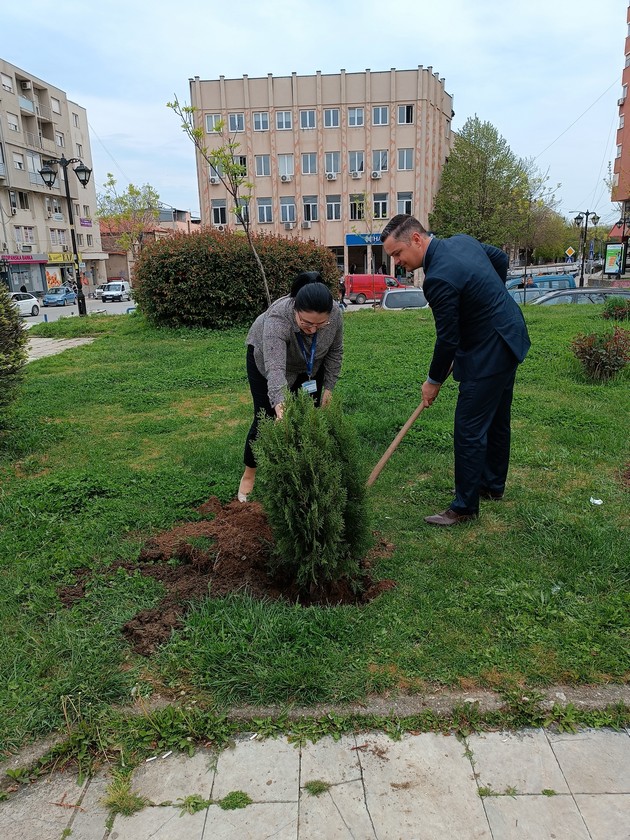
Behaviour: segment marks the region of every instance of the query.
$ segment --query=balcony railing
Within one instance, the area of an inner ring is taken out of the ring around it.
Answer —
[[[42,145],[41,137],[33,132],[27,131],[24,132],[25,140],[26,144],[33,147],[41,149]]]
[[[27,111],[32,114],[35,114],[35,105],[33,101],[27,97],[20,94],[18,94],[18,99],[19,105],[22,110]]]
[[[48,121],[52,121],[52,113],[51,109],[47,106],[37,102],[35,110],[39,117]]]
[[[29,171],[28,176],[29,174],[29,182],[34,185],[45,187],[46,185],[40,174],[36,172]]]

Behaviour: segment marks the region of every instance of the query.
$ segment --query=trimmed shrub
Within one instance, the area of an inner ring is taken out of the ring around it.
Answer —
[[[572,351],[580,361],[588,378],[596,382],[606,382],[618,374],[630,360],[630,332],[616,325],[612,333],[596,334],[580,334],[576,336],[571,345]]]
[[[0,429],[7,427],[8,407],[15,398],[17,387],[22,378],[27,356],[26,352],[27,334],[17,309],[11,301],[7,287],[0,283]]]
[[[310,396],[302,391],[286,397],[283,420],[262,419],[254,446],[258,464],[257,486],[275,541],[275,558],[272,571],[283,571],[304,593],[324,589],[332,582],[346,580],[356,589],[360,588],[361,577],[359,563],[369,544],[368,514],[365,499],[365,479],[360,464],[357,437],[351,421],[343,415],[340,402],[335,399],[324,409],[316,409]]]
[[[151,243],[144,248],[135,266],[134,283],[134,297],[142,312],[155,324],[173,327],[181,326],[223,329],[250,324],[267,306],[262,280],[254,257],[243,234],[206,230],[190,235],[180,234]],[[255,245],[266,272],[272,300],[288,293],[292,281],[299,272],[305,270],[318,270],[336,298],[338,275],[335,258],[330,250],[314,243],[263,235],[253,236]]]
[[[603,308],[602,316],[604,319],[617,321],[630,320],[630,299],[619,296],[620,297],[612,297],[607,300]]]

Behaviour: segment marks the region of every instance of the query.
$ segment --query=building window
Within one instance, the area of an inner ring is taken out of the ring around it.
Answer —
[[[350,151],[348,159],[349,161],[349,172],[363,172],[364,168],[364,151]]]
[[[65,147],[65,138],[62,132],[56,131],[55,132],[55,143],[58,147],[63,148]]]
[[[271,175],[270,166],[270,155],[265,154],[255,156],[255,171],[257,177],[263,177]]]
[[[295,223],[296,219],[296,208],[294,196],[286,196],[280,198],[281,223]]]
[[[318,205],[317,196],[303,196],[303,215],[304,221],[309,221],[311,222],[318,221]]]
[[[15,226],[14,230],[15,232],[15,239],[18,244],[35,244],[35,227],[29,227]],[[63,231],[64,235],[65,231]]]
[[[239,199],[239,203],[235,208],[235,216],[238,223],[242,225],[245,225],[249,223],[249,210],[248,201],[245,199]]]
[[[51,104],[51,110],[55,113],[60,115],[61,113],[61,105],[60,100],[52,96],[50,100]]]
[[[350,220],[354,221],[365,219],[365,199],[363,194],[351,194],[349,198],[350,204]]]
[[[82,144],[78,143],[76,144],[77,152],[77,156],[80,158],[84,157],[83,156],[83,148]]]
[[[87,246],[93,246],[93,235],[89,234],[87,234]]]
[[[0,78],[1,84],[3,89],[9,92],[13,92],[13,81],[11,77],[4,73],[0,73]]]
[[[226,199],[214,199],[211,201],[212,223],[214,226],[227,224],[227,216]]]
[[[326,174],[338,174],[340,171],[340,151],[335,151],[333,152],[325,152],[325,170]]]
[[[292,127],[292,111],[276,111],[276,126],[277,130],[290,130]]]
[[[246,177],[247,175],[247,157],[244,155],[233,155],[233,162],[238,168],[239,166],[238,175]]]
[[[413,148],[403,148],[398,150],[398,170],[413,170]]]
[[[324,127],[329,128],[338,128],[340,124],[340,112],[338,108],[334,108],[330,109],[324,109]]]
[[[364,125],[364,109],[361,107],[349,107],[348,110],[348,125],[351,127],[359,127]]]
[[[387,193],[375,193],[373,197],[373,215],[375,219],[384,219],[388,218],[388,197]]]
[[[91,218],[91,210],[89,206],[90,205],[83,205],[83,217],[88,219]]]
[[[67,244],[67,238],[65,229],[58,229],[50,228],[50,240],[52,245],[63,245]]]
[[[315,129],[316,125],[315,110],[301,110],[300,113],[300,129]]]
[[[217,162],[216,166],[214,165],[209,165],[209,175],[210,179],[215,178],[221,180],[222,177],[224,177],[224,169],[221,163]]]
[[[205,118],[206,128],[206,133],[211,133],[219,130],[222,121],[221,118],[221,114],[206,114]]]
[[[413,120],[414,106],[412,105],[398,105],[398,124],[412,124]]]
[[[58,198],[54,197],[46,196],[46,202],[45,207],[48,214],[58,213],[62,213],[61,203]]]
[[[341,195],[328,195],[326,198],[326,217],[329,221],[341,219]]]
[[[373,126],[384,125],[389,125],[389,110],[388,106],[374,106],[373,109]]]
[[[17,132],[19,130],[19,126],[18,119],[17,115],[7,112],[6,116],[9,130]]]
[[[622,146],[621,144],[616,146],[616,156],[617,158],[621,157],[622,151]]]
[[[388,150],[373,150],[372,155],[372,170],[380,172],[388,171]]]
[[[625,120],[624,119],[624,114],[620,115],[618,128],[623,128]]]
[[[78,114],[73,112],[72,115],[73,123],[74,127],[80,127],[79,116]]]
[[[84,244],[83,240],[84,238],[83,234],[77,234],[76,236],[77,242],[77,246],[81,246],[81,248]]]
[[[30,209],[29,202],[29,197],[28,193],[21,191],[17,191],[17,200],[19,208],[23,210],[27,210]]]
[[[302,153],[302,175],[313,175],[317,174],[317,157],[316,153]]]
[[[253,117],[254,131],[269,131],[269,116],[268,112],[254,112]]]
[[[239,133],[244,131],[244,113],[232,113],[228,115],[228,125],[230,133]]]
[[[20,153],[14,152],[12,153],[14,168],[17,170],[24,170],[24,156]]]
[[[397,213],[401,214],[412,215],[412,192],[397,192]]]
[[[74,215],[78,217],[80,214],[80,205],[77,203],[75,203],[74,206]]]
[[[278,157],[278,167],[280,176],[294,176],[294,158],[293,154],[280,154]]]
[[[272,199],[268,197],[257,199],[257,205],[258,223],[263,224],[272,223],[273,219],[272,210]]]

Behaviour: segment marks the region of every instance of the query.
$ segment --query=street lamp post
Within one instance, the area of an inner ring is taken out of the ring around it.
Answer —
[[[77,304],[80,317],[87,315],[87,308],[80,273],[79,253],[77,243],[72,205],[67,174],[67,170],[70,165],[76,163],[74,171],[79,181],[85,189],[92,172],[79,158],[66,159],[63,154],[60,158],[52,158],[43,161],[43,166],[39,173],[46,185],[52,189],[57,176],[56,166],[61,166],[64,175],[66,199],[67,201],[73,251],[73,260],[77,290]]]
[[[594,212],[588,211],[577,211],[578,213],[574,220],[575,225],[581,229],[580,236],[582,252],[581,261],[581,266],[579,286],[584,287],[584,272],[586,252],[587,229],[590,215],[593,226],[596,227],[599,222],[599,216]]]

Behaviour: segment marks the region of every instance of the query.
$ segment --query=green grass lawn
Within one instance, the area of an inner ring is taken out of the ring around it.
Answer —
[[[369,493],[373,529],[396,548],[374,570],[376,578],[394,578],[399,585],[364,607],[302,608],[291,604],[254,602],[245,595],[202,602],[189,613],[184,627],[149,661],[133,655],[119,632],[123,622],[161,598],[160,585],[137,574],[109,570],[116,559],[134,559],[148,536],[179,521],[198,518],[193,509],[213,494],[225,502],[236,496],[244,437],[252,417],[244,363],[244,331],[156,331],[137,315],[67,319],[32,330],[49,336],[96,335],[95,343],[29,364],[10,433],[3,438],[0,451],[0,627],[0,743],[5,749],[62,726],[64,714],[76,716],[122,703],[155,687],[195,694],[199,706],[220,709],[233,702],[278,703],[355,700],[373,692],[420,691],[428,685],[509,687],[627,680],[630,669],[628,641],[628,576],[630,554],[628,492],[621,477],[629,462],[630,377],[627,372],[608,385],[589,385],[567,347],[575,333],[605,328],[598,306],[526,309],[533,347],[519,373],[513,409],[513,443],[510,481],[504,502],[483,504],[480,520],[455,529],[430,528],[422,517],[449,505],[452,482],[452,422],[457,386],[450,380],[433,407],[422,414]],[[420,400],[419,387],[428,367],[435,332],[429,311],[347,313],[344,370],[336,392],[355,423],[368,473]],[[69,609],[62,608],[56,590],[82,568],[92,570],[85,597]]]

